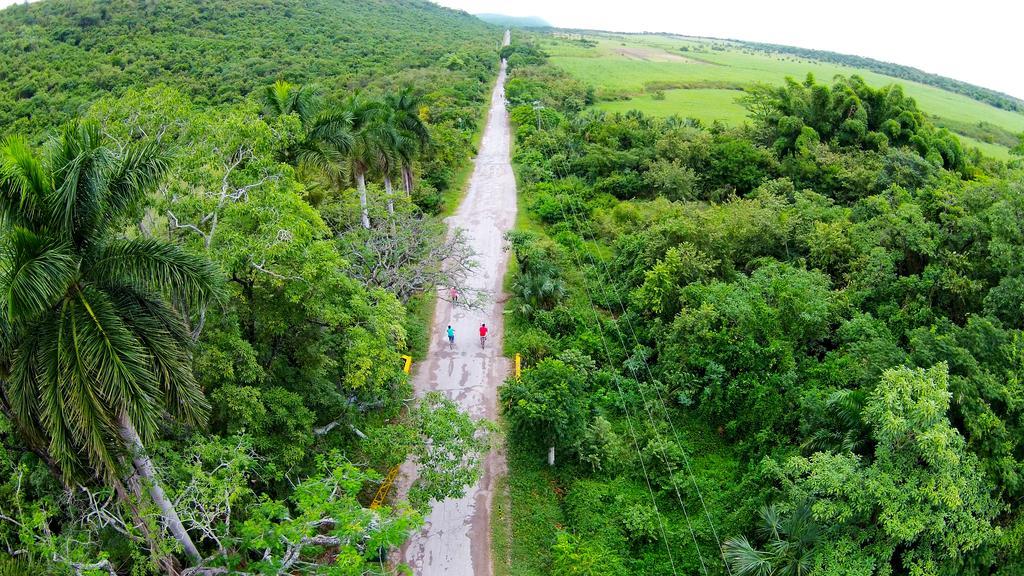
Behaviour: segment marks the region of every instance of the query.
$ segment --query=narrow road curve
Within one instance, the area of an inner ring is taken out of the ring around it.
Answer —
[[[438,299],[428,360],[418,365],[413,375],[413,385],[417,396],[439,390],[475,418],[495,419],[498,387],[509,374],[510,362],[502,356],[503,306],[500,302],[508,255],[503,249],[503,234],[514,226],[516,211],[516,183],[510,160],[510,131],[504,97],[506,63],[502,61],[480,146],[465,198],[455,214],[447,220],[450,229],[462,228],[477,255],[478,269],[469,282],[470,296],[479,291],[488,299],[481,310],[454,307],[446,300]],[[489,576],[493,574],[491,558],[491,505],[496,475],[504,473],[504,457],[495,450],[485,458],[482,478],[463,498],[434,502],[422,531],[413,536],[402,552],[402,559],[419,576]],[[399,492],[402,497],[415,469],[408,463],[403,466]],[[477,331],[482,322],[490,328],[486,348],[481,349]],[[455,349],[450,351],[444,331],[450,324],[455,330]],[[508,44],[510,33],[506,31],[503,44]]]

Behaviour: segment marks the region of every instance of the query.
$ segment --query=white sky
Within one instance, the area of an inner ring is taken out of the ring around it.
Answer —
[[[538,16],[559,27],[635,32],[652,31],[773,43],[858,55],[911,66],[1024,98],[1024,3],[1019,0],[860,0],[839,2],[831,0],[433,0],[439,4],[476,13],[497,13],[518,16]]]
[[[653,31],[766,42],[848,53],[915,67],[1001,91],[1024,99],[1024,45],[1024,3],[1016,0],[860,0],[839,2],[830,0],[435,0],[440,4],[474,13],[491,12],[519,16],[540,16],[555,26],[632,32]],[[1,8],[24,0],[0,0]]]

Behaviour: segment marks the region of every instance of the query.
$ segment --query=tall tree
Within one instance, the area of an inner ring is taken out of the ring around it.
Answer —
[[[401,164],[404,178],[405,157],[412,154],[411,148],[415,146],[401,129],[401,119],[399,113],[385,101],[381,111],[379,122],[381,123],[381,134],[385,136],[380,143],[381,145],[378,152],[376,167],[384,182],[388,214],[394,214],[394,190],[391,178]]]
[[[280,159],[299,168],[311,168],[326,176],[332,185],[341,188],[344,180],[344,161],[351,151],[353,143],[353,115],[342,107],[327,105],[314,87],[295,85],[282,80],[265,87],[258,99],[265,116],[274,119],[288,115],[295,115],[301,123],[304,136],[289,146],[283,147]]]
[[[370,225],[366,186],[366,176],[368,172],[380,168],[383,159],[395,149],[397,135],[386,119],[386,109],[381,102],[367,99],[355,93],[345,101],[342,110],[350,116],[352,124],[352,144],[347,155],[347,164],[359,192],[361,211],[361,222],[364,228],[369,229]]]
[[[394,124],[399,132],[403,136],[396,151],[401,161],[403,188],[407,194],[411,193],[413,185],[412,165],[414,160],[426,151],[430,144],[431,140],[429,131],[419,112],[422,102],[410,86],[406,86],[397,92],[391,93],[385,97],[385,102],[392,114]]]
[[[0,260],[0,324],[6,332],[0,354],[0,373],[9,376],[0,384],[16,424],[28,443],[45,448],[68,482],[94,472],[116,488],[127,483],[137,504],[143,501],[146,489],[169,531],[193,561],[200,555],[162,488],[143,444],[156,436],[158,424],[167,412],[192,426],[204,422],[209,407],[191,372],[187,310],[197,308],[217,295],[216,269],[205,260],[188,254],[175,245],[150,238],[131,238],[122,233],[138,214],[140,199],[159,182],[168,165],[155,144],[136,144],[117,150],[106,145],[96,123],[74,123],[66,126],[46,156],[36,156],[22,138],[9,138],[0,143],[0,222],[2,229]]]
[[[318,109],[317,102],[317,93],[315,89],[305,85],[295,85],[283,80],[279,80],[273,84],[266,86],[260,95],[259,101],[263,108],[264,113],[271,117],[275,117],[295,113],[304,124],[308,123],[315,115]]]

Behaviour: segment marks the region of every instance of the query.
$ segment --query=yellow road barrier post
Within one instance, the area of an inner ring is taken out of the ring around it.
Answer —
[[[384,480],[376,492],[370,505],[370,509],[377,509],[383,504],[396,478],[399,471],[399,466],[394,466],[389,471]],[[410,355],[403,355],[400,357],[404,360],[403,370],[406,374],[410,374],[413,359]]]
[[[516,353],[515,358],[515,376],[517,380],[520,379],[521,373],[521,355],[518,353]]]
[[[399,471],[399,467],[397,466],[391,468],[375,495],[372,502],[371,501],[370,509],[377,509],[383,504],[390,490]]]

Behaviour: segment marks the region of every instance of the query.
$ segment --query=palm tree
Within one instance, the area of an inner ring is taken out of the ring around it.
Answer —
[[[291,84],[285,81],[278,81],[274,84],[265,87],[258,97],[266,117],[275,118],[290,114],[296,115],[302,124],[305,136],[298,142],[284,149],[280,159],[298,168],[311,168],[327,176],[331,183],[340,188],[342,179],[341,167],[352,146],[352,116],[346,110],[325,105],[317,90],[310,87]]]
[[[263,108],[264,114],[270,117],[276,117],[295,113],[304,124],[316,114],[318,95],[316,89],[305,85],[296,85],[280,79],[272,85],[266,86],[260,95],[259,101]]]
[[[342,191],[346,182],[346,160],[352,149],[354,139],[353,134],[352,117],[345,109],[325,106],[319,108],[308,121],[304,138],[293,147],[291,163],[298,169],[306,185],[307,199],[315,207],[323,198],[322,190],[318,192],[319,185],[322,181],[315,177],[309,178],[309,171],[325,178],[327,186],[336,191]]]
[[[404,137],[396,151],[401,161],[401,167],[404,191],[410,195],[413,186],[412,169],[412,164],[415,159],[426,151],[430,144],[430,135],[426,125],[419,113],[422,102],[410,87],[406,86],[396,93],[392,93],[386,96],[385,102],[393,117],[393,122],[398,131]]]
[[[401,130],[401,119],[399,114],[391,107],[386,102],[382,108],[379,120],[382,124],[381,133],[387,137],[382,140],[376,163],[376,170],[381,174],[384,183],[387,201],[387,209],[389,214],[394,214],[393,184],[391,178],[392,174],[401,166],[403,170],[403,179],[405,163],[416,143]]]
[[[870,428],[861,416],[868,398],[863,390],[841,389],[831,393],[826,400],[824,407],[824,414],[820,417],[821,421],[802,444],[802,447],[812,452],[828,451],[861,453],[870,446]]]
[[[386,108],[381,102],[364,99],[359,94],[348,97],[342,109],[352,118],[351,147],[346,155],[350,173],[355,180],[359,194],[361,210],[361,221],[364,228],[369,229],[370,225],[365,177],[372,170],[379,169],[395,148],[398,135],[387,120]]]
[[[394,214],[393,185],[391,179],[391,173],[394,171],[398,152],[398,145],[394,149],[388,150],[383,150],[378,159],[378,164],[377,168],[383,176],[384,183],[387,202],[387,209],[389,214]],[[402,140],[399,135],[396,139],[396,144]]]
[[[116,487],[123,487],[122,478],[142,478],[127,482],[137,503],[142,501],[147,489],[166,526],[192,560],[199,560],[199,553],[160,484],[143,446],[157,435],[158,424],[167,412],[191,426],[204,422],[209,408],[191,371],[188,349],[191,343],[185,311],[197,308],[217,296],[216,270],[208,261],[188,254],[175,245],[150,238],[128,238],[122,233],[138,214],[140,201],[165,173],[168,164],[154,144],[137,144],[116,151],[104,145],[98,125],[84,122],[67,125],[44,157],[37,157],[21,137],[0,141],[0,326],[5,332],[0,352],[0,382],[7,409],[28,444],[44,448],[68,482],[94,473]]]
[[[411,191],[412,179],[411,163],[429,141],[429,134],[418,114],[418,101],[410,89],[406,88],[382,101],[368,99],[354,93],[339,106],[324,105],[315,90],[279,81],[263,90],[259,98],[265,114],[272,117],[296,113],[305,128],[305,138],[284,152],[283,160],[301,168],[312,168],[327,176],[332,184],[340,188],[347,177],[354,179],[359,194],[362,227],[370,229],[366,179],[367,173],[379,173],[383,178],[388,197],[388,212],[393,212],[393,188],[391,176],[400,167],[406,192]]]
[[[813,569],[815,548],[820,538],[818,527],[813,518],[809,503],[803,502],[788,516],[783,518],[774,505],[762,507],[760,513],[762,523],[758,530],[759,534],[766,542],[763,550],[756,549],[745,536],[732,537],[723,544],[723,554],[731,569],[734,576],[806,576]]]

